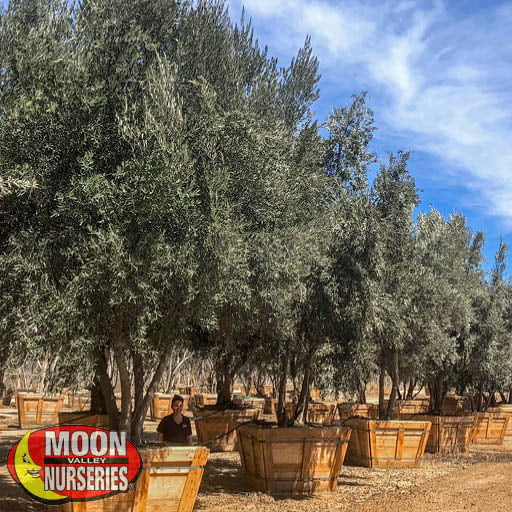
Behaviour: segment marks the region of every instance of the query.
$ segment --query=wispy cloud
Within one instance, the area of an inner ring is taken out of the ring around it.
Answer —
[[[253,18],[257,30],[274,51],[279,51],[283,57],[291,57],[304,40],[306,33],[311,35],[315,51],[320,58],[322,74],[330,92],[338,86],[345,91],[350,85],[355,93],[361,83],[369,89],[380,120],[380,135],[403,143],[403,147],[420,150],[440,158],[446,165],[443,171],[459,178],[460,185],[470,194],[478,192],[479,204],[489,214],[499,216],[507,227],[512,230],[512,94],[512,39],[509,35],[512,18],[512,1],[491,3],[476,11],[464,10],[463,3],[444,1],[357,1],[245,0],[246,14]],[[236,13],[241,9],[242,0],[231,0],[230,4]]]

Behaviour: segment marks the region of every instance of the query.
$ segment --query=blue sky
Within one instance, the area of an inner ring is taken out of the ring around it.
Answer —
[[[508,245],[512,246],[512,7],[512,1],[448,0],[444,1],[398,0],[228,0],[233,21],[239,21],[243,4],[247,18],[251,18],[256,36],[285,66],[310,34],[314,51],[320,61],[320,98],[315,106],[316,116],[323,121],[333,107],[348,104],[351,95],[364,90],[368,91],[368,103],[375,113],[376,127],[374,148],[382,159],[386,157],[386,151],[413,150],[409,168],[421,192],[421,210],[426,211],[432,205],[446,216],[454,212],[464,213],[473,231],[483,230],[486,234],[485,256],[491,266],[501,233]]]

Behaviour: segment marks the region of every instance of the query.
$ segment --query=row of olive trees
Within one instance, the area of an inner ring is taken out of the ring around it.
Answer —
[[[419,198],[407,169],[407,153],[390,157],[371,184],[368,172],[377,157],[369,149],[375,125],[363,94],[346,107],[335,109],[325,124],[329,136],[321,138],[311,108],[318,95],[318,64],[307,41],[288,67],[281,68],[254,39],[249,23],[232,24],[223,2],[152,0],[66,2],[62,0],[13,0],[0,17],[0,174],[12,183],[38,184],[21,194],[7,194],[0,202],[0,320],[3,360],[60,354],[51,377],[56,388],[83,382],[93,387],[93,408],[108,412],[112,425],[125,430],[140,443],[144,418],[152,395],[168,372],[172,354],[188,349],[213,361],[219,404],[229,406],[234,377],[250,363],[272,371],[279,391],[278,415],[280,424],[287,424],[284,397],[288,377],[301,378],[299,399],[291,422],[303,422],[311,383],[330,376],[332,385],[361,391],[371,375],[390,373],[394,384],[391,402],[397,397],[402,377],[433,382],[465,375],[463,386],[479,384],[478,391],[505,388],[504,368],[494,350],[506,350],[508,326],[504,319],[507,293],[501,266],[489,286],[481,277],[479,254],[482,236],[471,237],[461,217],[446,222],[433,212],[412,224],[412,212]],[[121,387],[121,408],[115,402],[111,365]],[[482,365],[474,365],[482,352]]]

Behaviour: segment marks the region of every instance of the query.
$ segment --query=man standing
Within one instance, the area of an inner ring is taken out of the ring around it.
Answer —
[[[173,411],[172,415],[165,416],[161,421],[157,428],[158,436],[158,440],[161,441],[190,445],[192,433],[190,420],[183,415],[183,410],[184,400],[180,395],[175,395],[172,400],[171,406]]]

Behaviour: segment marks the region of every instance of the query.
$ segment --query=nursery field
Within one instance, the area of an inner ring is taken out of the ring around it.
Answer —
[[[411,511],[419,512],[442,511],[452,512],[492,510],[496,512],[512,510],[512,495],[509,490],[512,477],[512,444],[495,447],[472,447],[468,454],[447,456],[441,456],[426,454],[422,466],[415,469],[369,469],[344,466],[336,492],[309,497],[278,498],[253,491],[246,483],[243,477],[238,453],[214,453],[210,455],[194,510],[201,511],[254,511],[263,512],[286,511],[331,511],[374,512]],[[47,509],[27,498],[19,487],[13,483],[6,469],[5,461],[8,451],[14,442],[19,439],[24,431],[13,428],[16,423],[16,415],[14,409],[0,409],[0,511],[19,512],[39,512]],[[147,434],[150,439],[156,426],[156,422],[146,422]]]

